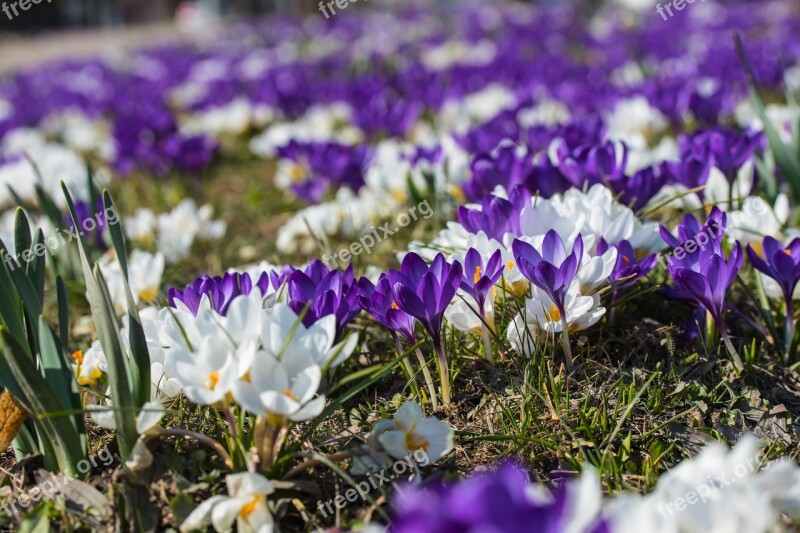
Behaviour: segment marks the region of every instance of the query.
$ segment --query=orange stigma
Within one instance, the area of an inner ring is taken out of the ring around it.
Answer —
[[[475,270],[474,277],[474,281],[473,283],[477,284],[480,280],[481,278],[482,268],[481,266],[477,266]]]

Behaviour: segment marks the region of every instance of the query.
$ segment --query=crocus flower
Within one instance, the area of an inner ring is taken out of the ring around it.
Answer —
[[[359,301],[364,309],[380,324],[389,330],[394,339],[398,332],[412,344],[414,344],[414,330],[416,319],[401,309],[396,302],[390,281],[386,274],[381,274],[377,284],[373,285],[371,281],[365,277],[359,279],[357,285]]]
[[[261,290],[262,295],[266,295],[269,288],[269,273],[263,273],[254,285],[249,274],[227,273],[222,276],[211,276],[205,275],[198,278],[183,290],[172,288],[167,292],[170,306],[174,308],[181,304],[196,316],[199,309],[206,304],[223,316],[227,314],[228,307],[235,298],[241,295],[249,295],[254,286]]]
[[[336,316],[337,335],[341,335],[344,328],[361,310],[353,272],[353,268],[351,264],[346,271],[332,270],[319,260],[315,260],[304,270],[295,270],[286,280],[289,306],[299,315],[307,308],[303,317],[303,322],[307,327],[323,317],[332,314]]]
[[[621,291],[632,286],[639,280],[648,274],[654,267],[658,259],[657,254],[652,254],[637,260],[635,251],[628,240],[623,240],[615,244],[609,244],[600,236],[596,249],[598,254],[603,255],[609,248],[616,248],[617,252],[617,258],[613,270],[609,279],[614,285],[612,299],[612,303],[616,300]]]
[[[793,304],[793,297],[794,291],[800,281],[800,238],[796,238],[785,248],[775,238],[767,236],[762,242],[763,258],[749,245],[747,247],[748,257],[755,268],[762,273],[777,282],[783,293],[786,306],[786,356],[788,357],[794,335]]]
[[[523,209],[531,204],[531,196],[527,189],[520,187],[515,187],[508,199],[503,198],[493,195],[489,195],[484,198],[480,209],[471,208],[466,206],[459,206],[457,212],[459,221],[466,230],[474,234],[483,231],[489,237],[501,242],[506,234],[510,233],[516,236],[520,234],[520,215]]]
[[[571,350],[569,344],[569,329],[564,321],[566,316],[565,302],[569,286],[575,278],[583,257],[583,242],[579,233],[569,255],[563,241],[555,230],[550,230],[544,237],[541,254],[531,245],[521,240],[515,240],[511,246],[518,266],[525,277],[547,294],[555,307],[553,315],[555,320],[562,320],[563,326],[563,345],[569,369],[573,366]]]
[[[498,250],[493,254],[485,264],[482,255],[474,248],[470,248],[467,252],[464,259],[464,276],[459,287],[475,299],[478,304],[478,310],[485,319],[485,302],[488,294],[501,277],[505,266],[502,260],[501,252]]]
[[[231,531],[235,522],[239,532],[273,532],[274,522],[267,501],[267,496],[273,493],[274,489],[269,480],[257,473],[239,473],[226,476],[228,496],[213,496],[198,506],[186,519],[180,526],[181,533],[205,529],[211,526],[219,533]]]
[[[552,496],[530,483],[523,469],[512,463],[505,463],[495,471],[476,475],[456,484],[427,483],[421,486],[405,486],[396,495],[392,524],[388,530],[392,533],[440,533],[462,531],[484,531],[518,533],[533,531],[551,533],[570,531],[585,533],[609,532],[608,524],[598,516],[602,497],[596,474],[587,469],[579,481],[572,481],[556,489]]]
[[[452,300],[461,282],[463,269],[459,262],[449,264],[441,253],[436,256],[429,267],[419,255],[413,252],[406,255],[402,263],[400,271],[390,270],[388,274],[398,307],[418,320],[430,335],[438,358],[444,404],[450,404],[449,375],[449,368],[442,341],[442,325],[445,310]]]
[[[434,417],[426,418],[420,406],[414,402],[407,402],[399,408],[393,420],[382,420],[375,425],[371,437],[375,436],[388,454],[397,459],[402,459],[412,455],[416,456],[415,452],[421,451],[424,455],[424,466],[440,459],[452,450],[454,433],[448,425]]]
[[[706,310],[712,317],[738,369],[743,369],[742,363],[728,336],[723,320],[724,302],[727,289],[735,279],[742,265],[743,257],[740,243],[736,242],[729,258],[725,258],[724,253],[718,253],[713,248],[699,249],[694,253],[688,254],[680,260],[673,256],[668,260],[668,268],[677,288]]]

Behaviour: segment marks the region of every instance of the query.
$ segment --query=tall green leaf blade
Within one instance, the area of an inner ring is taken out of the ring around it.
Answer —
[[[79,234],[78,245],[81,264],[92,314],[103,349],[107,359],[107,367],[111,397],[114,403],[114,416],[120,452],[124,458],[129,456],[138,437],[135,426],[135,415],[139,406],[135,404],[129,378],[130,372],[128,359],[122,346],[113,305],[107,294],[102,288],[105,284],[101,275],[95,276],[89,263],[88,252],[84,237]],[[77,226],[78,220],[72,198],[65,184],[62,182],[62,189],[71,215]]]
[[[75,413],[71,418],[73,426],[79,435],[85,435],[85,427],[83,417],[81,401],[76,381],[63,349],[42,315],[39,320],[40,347],[41,347],[40,357],[45,379],[54,391],[62,406]],[[81,438],[83,444],[86,438]]]
[[[800,154],[793,153],[790,147],[786,145],[767,115],[762,93],[751,66],[746,56],[740,34],[735,34],[734,39],[736,50],[745,72],[751,95],[751,100],[755,110],[764,126],[764,131],[768,139],[769,145],[775,158],[775,162],[782,171],[785,178],[789,184],[796,200],[800,198]]]
[[[0,350],[12,374],[22,390],[23,396],[36,420],[37,429],[41,429],[41,433],[50,443],[59,468],[68,475],[78,476],[77,464],[84,456],[80,446],[80,439],[69,418],[63,414],[67,410],[61,405],[55,392],[39,373],[34,364],[27,356],[6,328],[0,327]]]
[[[33,259],[28,265],[27,272],[36,292],[39,301],[43,304],[44,300],[46,261],[47,250],[45,243],[44,235],[42,230],[38,228],[32,250],[38,250],[44,246],[44,251],[43,256],[35,253]]]
[[[61,344],[66,353],[69,349],[69,314],[70,308],[68,291],[66,286],[62,277],[58,276],[56,280],[56,285],[59,323],[59,335]]]
[[[26,352],[32,359],[32,353],[27,343],[28,341],[23,318],[22,301],[13,281],[10,272],[18,270],[14,265],[12,257],[5,248],[0,249],[0,274],[0,320],[8,329],[10,333],[20,345],[25,347]]]
[[[10,276],[19,295],[22,301],[25,318],[32,334],[34,338],[28,340],[34,353],[39,351],[38,324],[38,317],[43,313],[43,306],[38,294],[31,280],[25,272],[21,269],[14,269],[10,271]]]
[[[17,255],[21,256],[27,252],[29,253],[32,245],[32,239],[29,221],[22,208],[18,207],[16,211],[14,228],[15,250]]]
[[[130,288],[127,264],[127,253],[124,236],[121,227],[121,221],[117,213],[116,219],[117,223],[108,225],[109,230],[123,274],[123,284],[125,288],[129,320],[128,324],[129,342],[132,360],[132,370],[131,377],[137,397],[138,403],[142,405],[150,400],[151,378],[150,357],[146,339],[137,307]],[[104,209],[116,212],[116,208],[108,191],[104,189],[103,194]]]

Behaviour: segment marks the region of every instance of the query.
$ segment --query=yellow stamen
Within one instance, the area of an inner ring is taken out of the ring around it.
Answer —
[[[293,182],[299,182],[303,180],[306,174],[305,169],[301,165],[297,164],[292,164],[289,170],[289,174]]]
[[[289,388],[285,389],[283,395],[295,401],[299,401],[299,399]]]
[[[251,382],[251,374],[249,369],[240,379],[244,382],[249,383]]]
[[[507,266],[508,270],[510,270],[514,269],[515,265],[514,261],[508,261]]]
[[[391,308],[397,310],[399,310],[399,307],[395,300],[393,301],[391,305]]]
[[[787,248],[787,249],[784,250],[785,254],[790,256],[791,254],[791,250]]]
[[[208,388],[213,391],[217,386],[220,378],[220,374],[219,371],[216,371],[211,373],[208,377]]]
[[[72,353],[72,359],[77,363],[75,364],[81,365],[83,362],[83,353],[80,349]]]
[[[144,289],[138,293],[139,298],[141,301],[155,303],[157,296],[157,291],[150,289]]]
[[[429,448],[430,444],[423,436],[414,434],[412,430],[406,433],[406,446],[409,451],[415,451],[421,449],[425,452],[427,452]]]
[[[474,277],[474,284],[477,284],[480,280],[481,278],[482,268],[481,266],[477,266],[475,270]]]
[[[253,497],[250,501],[241,508],[240,512],[240,516],[245,519],[250,517],[255,511],[256,507],[262,498],[261,494]]]
[[[555,304],[552,304],[549,313],[550,320],[554,322],[557,322],[561,320],[561,314]]]

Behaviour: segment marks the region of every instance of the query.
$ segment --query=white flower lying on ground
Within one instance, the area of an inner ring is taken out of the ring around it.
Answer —
[[[226,476],[228,496],[214,496],[199,505],[186,519],[179,529],[184,532],[205,529],[212,525],[218,533],[230,532],[235,522],[239,533],[271,533],[274,529],[274,521],[267,502],[267,496],[273,493],[274,489],[269,480],[259,474],[253,473],[239,473]]]
[[[421,449],[425,454],[428,462],[435,462],[443,457],[452,450],[454,432],[448,425],[434,417],[426,418],[420,406],[415,402],[407,402],[399,408],[393,420],[384,420],[378,423],[373,430],[383,448],[388,454],[397,459],[402,459]]]
[[[139,250],[133,250],[128,258],[128,279],[133,298],[135,303],[144,302],[153,303],[159,294],[164,269],[165,257],[160,253],[152,254]],[[113,248],[103,256],[98,262],[101,271],[106,281],[112,301],[118,314],[124,314],[127,310],[127,298],[124,285],[124,275]]]

